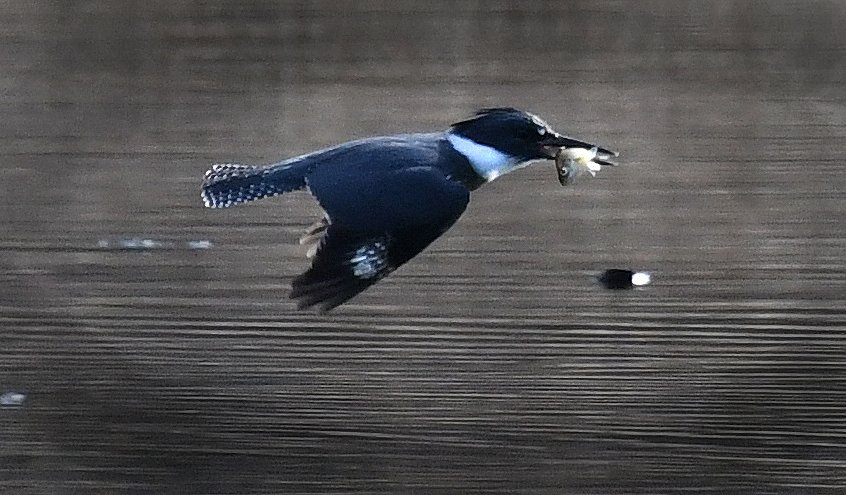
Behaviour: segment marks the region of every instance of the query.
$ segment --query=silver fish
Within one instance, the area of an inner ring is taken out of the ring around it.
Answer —
[[[571,185],[575,180],[578,177],[588,173],[593,177],[600,170],[602,165],[613,166],[617,166],[611,159],[611,155],[599,153],[597,146],[590,149],[580,148],[561,148],[557,153],[555,159],[555,163],[559,181],[563,186]]]

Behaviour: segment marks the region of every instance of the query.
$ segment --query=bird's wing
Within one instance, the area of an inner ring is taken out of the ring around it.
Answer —
[[[435,168],[425,167],[391,170],[351,170],[347,172],[333,166],[330,170],[317,170],[307,178],[309,189],[326,212],[328,223],[310,268],[292,282],[291,298],[296,300],[299,308],[315,307],[322,312],[328,311],[355,296],[415,256],[456,222],[469,203],[469,191],[462,185],[448,179]]]

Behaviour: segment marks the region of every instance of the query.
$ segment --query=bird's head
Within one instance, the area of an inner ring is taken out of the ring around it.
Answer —
[[[565,136],[557,132],[547,123],[533,114],[512,108],[491,108],[481,110],[468,119],[453,124],[448,133],[448,138],[454,148],[465,156],[479,175],[490,181],[499,176],[537,160],[554,159],[559,149],[563,147],[596,148],[599,154],[608,158],[616,156],[616,152]]]

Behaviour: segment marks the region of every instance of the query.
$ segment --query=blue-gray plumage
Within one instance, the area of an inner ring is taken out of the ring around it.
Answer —
[[[205,175],[201,197],[207,207],[220,208],[307,188],[325,211],[325,217],[308,231],[303,240],[317,242],[311,268],[293,280],[291,296],[300,308],[313,307],[325,312],[355,296],[415,256],[453,225],[467,207],[470,192],[501,175],[540,159],[552,159],[561,147],[597,148],[599,160],[609,160],[615,152],[558,134],[536,116],[511,108],[482,109],[469,119],[455,124],[445,132],[377,137],[350,142],[264,167],[229,164],[215,165]]]

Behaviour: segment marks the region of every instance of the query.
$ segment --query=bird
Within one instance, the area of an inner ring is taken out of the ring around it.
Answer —
[[[501,176],[540,160],[553,160],[560,148],[590,148],[600,162],[618,156],[617,152],[558,133],[546,122],[534,114],[511,107],[483,108],[441,131],[362,138],[264,166],[228,163],[213,165],[204,175],[201,196],[206,207],[223,208],[299,190],[308,190],[323,210],[323,217],[307,229],[300,242],[310,246],[307,253],[312,265],[292,281],[289,296],[300,310],[309,308],[324,313],[350,300],[413,258],[453,226],[466,209],[472,192]]]

